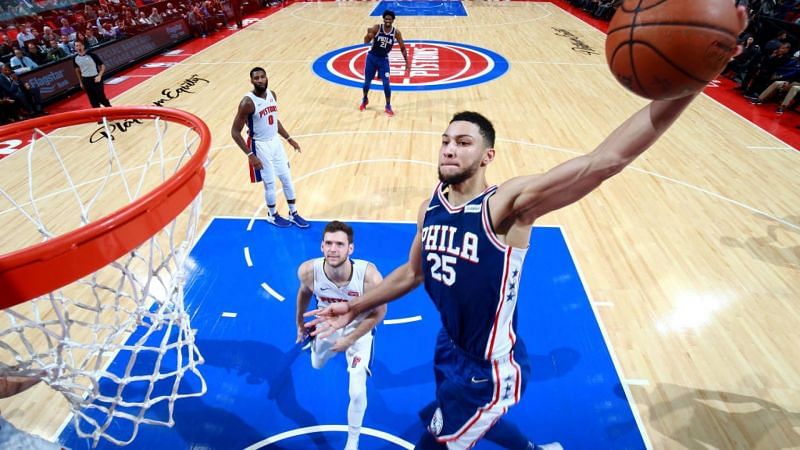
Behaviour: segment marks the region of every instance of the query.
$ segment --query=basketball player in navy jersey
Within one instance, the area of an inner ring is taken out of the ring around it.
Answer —
[[[352,228],[343,222],[334,221],[327,224],[323,232],[321,247],[323,257],[305,261],[298,269],[300,284],[297,296],[297,343],[302,342],[308,334],[304,326],[304,314],[308,308],[312,295],[317,299],[317,308],[323,308],[331,304],[348,301],[374,289],[382,281],[382,276],[373,264],[363,260],[351,259],[354,248]],[[357,316],[350,324],[325,337],[313,338],[311,346],[311,363],[316,370],[322,368],[328,360],[338,353],[345,352],[349,376],[348,437],[345,450],[357,450],[361,426],[367,405],[366,381],[372,356],[374,330],[386,314],[386,305],[382,305]]]
[[[363,87],[363,97],[359,110],[364,111],[368,104],[368,94],[372,80],[375,76],[376,72],[380,75],[383,85],[386,102],[385,113],[390,117],[394,115],[391,105],[390,69],[388,56],[395,42],[397,42],[405,61],[405,70],[408,71],[408,58],[406,48],[401,33],[393,26],[395,15],[394,11],[386,10],[382,14],[383,24],[378,24],[368,28],[367,33],[364,39],[365,44],[371,44],[371,48],[367,54],[365,66],[365,81]]]
[[[273,90],[268,90],[268,78],[264,69],[257,66],[250,71],[250,80],[254,89],[247,93],[240,103],[231,128],[231,136],[238,146],[248,157],[252,182],[262,181],[265,189],[265,198],[268,209],[267,222],[281,228],[290,227],[293,223],[300,228],[308,228],[308,223],[297,213],[295,193],[287,157],[278,135],[284,138],[298,152],[302,151],[299,144],[291,138],[278,118],[277,98]],[[276,176],[281,182],[283,191],[288,203],[289,213],[288,218],[284,218],[277,212],[276,197]],[[248,142],[242,138],[241,132],[246,122],[248,129]]]
[[[421,203],[418,213],[418,230],[411,246],[408,262],[395,270],[374,290],[349,302],[336,303],[309,313],[318,316],[306,326],[315,328],[311,335],[323,336],[347,325],[354,317],[402,296],[424,282],[426,290],[440,313],[442,328],[437,339],[434,360],[436,384],[436,404],[427,429],[417,444],[416,449],[469,449],[520,399],[527,377],[527,356],[516,329],[516,306],[519,299],[519,281],[533,223],[541,216],[576,202],[623,169],[653,144],[674,122],[698,94],[677,99],[653,101],[628,119],[614,131],[592,152],[565,162],[544,173],[512,178],[499,186],[489,186],[485,176],[486,168],[495,158],[495,133],[492,123],[477,112],[456,113],[443,135],[438,164],[439,182],[430,200]],[[535,446],[531,443],[520,443],[520,448],[562,448],[558,443]],[[745,28],[747,15],[744,7],[737,7],[741,31]]]

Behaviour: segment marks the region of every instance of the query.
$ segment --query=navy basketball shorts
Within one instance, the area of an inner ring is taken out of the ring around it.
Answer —
[[[368,53],[367,55],[365,67],[365,83],[371,83],[372,80],[377,72],[381,79],[385,81],[389,81],[390,69],[389,61],[388,57],[378,57]]]
[[[434,366],[437,388],[436,394],[438,406],[428,428],[440,443],[445,444],[449,450],[469,449],[507,412],[508,408],[518,403],[523,392],[530,370],[524,346],[518,341],[514,351],[500,358],[490,361],[478,358],[465,352],[454,344],[445,331],[441,331],[437,339]]]

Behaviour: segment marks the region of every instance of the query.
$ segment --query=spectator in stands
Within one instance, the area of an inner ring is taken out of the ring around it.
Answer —
[[[27,56],[34,62],[38,65],[42,65],[47,63],[48,59],[47,55],[43,49],[33,41],[28,41],[26,48],[27,52]]]
[[[786,30],[781,30],[776,37],[768,41],[764,46],[764,51],[767,55],[771,54],[783,44],[788,42],[788,34]]]
[[[23,120],[19,113],[19,108],[14,99],[0,89],[0,125],[3,125],[20,120]]]
[[[762,0],[760,9],[759,10],[759,14],[769,17],[772,17],[776,10],[776,0]]]
[[[770,54],[764,55],[755,69],[750,71],[747,76],[742,85],[745,95],[750,98],[754,97],[767,88],[772,81],[776,70],[788,62],[790,58],[791,45],[785,42]]]
[[[195,36],[199,36],[205,38],[207,33],[207,26],[198,6],[194,5],[191,9],[187,15],[186,19],[192,31]]]
[[[145,28],[151,27],[153,24],[150,20],[146,14],[144,10],[139,10],[138,16],[136,19],[136,23],[138,27]]]
[[[131,34],[139,25],[136,18],[131,10],[125,7],[124,12],[122,18],[123,23],[124,23],[127,34]]]
[[[63,36],[71,36],[76,33],[76,30],[71,26],[66,18],[62,18],[60,24],[61,22],[60,34]]]
[[[96,11],[92,8],[92,6],[87,3],[84,8],[84,17],[85,17],[87,21],[92,22],[96,20],[98,16]]]
[[[4,33],[0,39],[0,58],[5,58],[13,55],[14,46],[11,42],[10,38]]]
[[[82,41],[87,48],[90,48],[99,45],[99,41],[97,37],[95,36],[94,32],[90,27],[88,30],[87,28],[85,35],[85,39]]]
[[[68,56],[75,53],[73,41],[72,41],[66,36],[62,35],[58,44],[60,48],[64,51],[64,53]]]
[[[34,69],[38,68],[38,64],[37,64],[32,60],[28,57],[24,55],[23,51],[18,48],[14,48],[14,56],[10,60],[9,65],[12,70],[17,74],[27,72]]]
[[[36,36],[32,32],[31,27],[25,27],[22,32],[17,35],[17,40],[19,44],[19,48],[25,48],[26,42],[31,40],[35,40]]]
[[[773,81],[758,97],[752,99],[753,103],[760,104],[766,99],[770,97],[777,91],[790,91],[793,84],[800,82],[800,50],[782,66],[775,70],[771,78]],[[783,106],[779,108],[779,114],[782,113],[786,106],[790,103],[796,94],[790,92],[791,95]]]
[[[796,81],[774,81],[765,91],[760,94],[758,98],[753,101],[754,104],[761,104],[768,99],[777,94],[781,95],[786,94],[776,110],[776,114],[782,114],[792,103],[794,99],[800,91],[800,77],[796,76],[792,78]]]
[[[169,19],[174,19],[180,16],[180,12],[174,7],[172,3],[167,3],[164,13],[164,16]]]
[[[54,39],[50,41],[46,47],[46,54],[48,62],[58,61],[58,60],[66,57],[67,53],[63,50],[58,41]]]
[[[107,22],[102,25],[99,29],[101,38],[104,41],[108,41],[116,39],[116,30],[111,24]]]
[[[150,14],[149,19],[151,23],[155,26],[157,26],[163,23],[164,22],[164,18],[162,16],[159,12],[157,8],[153,7]]]
[[[750,66],[757,61],[761,51],[760,46],[755,43],[755,38],[749,34],[744,34],[739,41],[742,46],[742,52],[731,61],[725,69],[724,73],[729,73],[729,75],[736,83],[742,83],[747,72]]]
[[[52,28],[48,26],[44,26],[46,27],[43,27],[43,31],[40,37],[42,42],[47,43],[52,40],[58,40],[59,38],[52,30]]]
[[[38,88],[33,87],[27,82],[21,83],[9,65],[4,65],[0,70],[0,88],[5,92],[30,115],[44,115],[41,96]]]
[[[621,4],[623,0],[601,0],[593,13],[594,16],[604,20],[610,20],[616,10]]]
[[[126,37],[130,35],[131,31],[123,19],[119,19],[115,21],[114,32],[114,39],[121,39]]]
[[[85,30],[90,27],[83,15],[77,14],[79,15],[76,15],[75,23],[72,24],[73,28],[75,29],[77,33],[85,33]]]
[[[30,22],[31,31],[36,35],[46,24],[45,20],[41,16],[37,14],[33,14],[28,17],[28,19]]]

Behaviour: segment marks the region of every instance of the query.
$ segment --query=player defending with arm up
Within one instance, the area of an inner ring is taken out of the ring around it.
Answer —
[[[352,228],[345,223],[334,221],[326,224],[321,245],[323,257],[306,261],[298,268],[299,287],[297,297],[297,342],[302,342],[307,334],[304,325],[303,315],[307,311],[312,295],[316,297],[318,308],[356,298],[374,289],[382,280],[382,276],[374,265],[364,260],[349,259],[354,249]],[[372,356],[374,330],[386,314],[386,305],[382,305],[357,316],[349,325],[326,336],[313,338],[311,345],[311,362],[314,369],[320,369],[337,353],[345,353],[349,376],[348,438],[345,450],[357,450],[360,431],[367,405],[366,386],[366,377],[371,374],[369,366]]]

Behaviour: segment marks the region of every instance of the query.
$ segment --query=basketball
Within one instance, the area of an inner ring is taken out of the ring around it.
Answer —
[[[606,58],[612,73],[621,84],[636,94],[651,99],[674,99],[700,91],[722,71],[736,50],[739,23],[734,0],[624,0],[609,25],[606,43]]]

